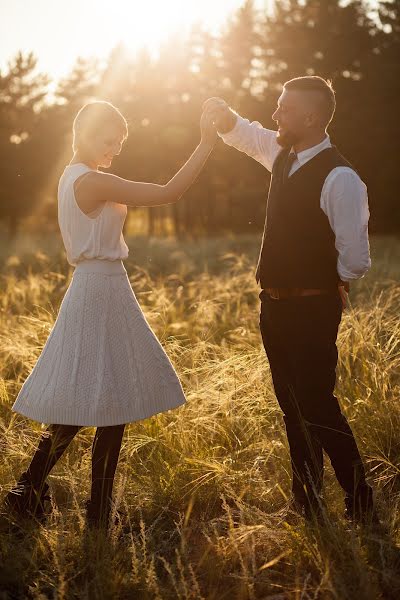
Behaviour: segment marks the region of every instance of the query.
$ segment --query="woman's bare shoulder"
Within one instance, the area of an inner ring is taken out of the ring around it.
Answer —
[[[84,173],[77,178],[74,183],[74,189],[75,199],[80,209],[85,213],[90,213],[97,209],[100,206],[104,204],[105,200],[103,196],[104,187],[101,182],[104,182],[104,173],[96,171],[89,171]]]

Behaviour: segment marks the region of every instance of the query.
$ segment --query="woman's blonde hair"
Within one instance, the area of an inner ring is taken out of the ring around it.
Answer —
[[[126,119],[114,105],[106,101],[94,101],[86,104],[78,111],[73,123],[73,142],[72,144],[74,153],[80,147],[83,139],[89,140],[93,133],[98,132],[105,124],[109,124],[113,125],[123,133],[125,139],[128,135],[128,128]]]

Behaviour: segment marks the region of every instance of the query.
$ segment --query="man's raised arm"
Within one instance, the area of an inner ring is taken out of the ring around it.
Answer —
[[[259,162],[271,172],[274,160],[281,149],[276,140],[276,132],[262,127],[260,123],[256,121],[252,122],[242,117],[232,110],[224,100],[220,98],[209,98],[203,105],[203,111],[211,113],[219,135],[226,144],[232,146],[245,153]]]

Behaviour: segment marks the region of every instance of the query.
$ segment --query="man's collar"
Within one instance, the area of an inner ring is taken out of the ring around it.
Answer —
[[[326,133],[326,137],[318,144],[304,150],[296,154],[298,160],[301,165],[305,164],[309,160],[315,156],[320,152],[326,148],[331,147],[330,136]],[[289,152],[294,153],[293,146]]]

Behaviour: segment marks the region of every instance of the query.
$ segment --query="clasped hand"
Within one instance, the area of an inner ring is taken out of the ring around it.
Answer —
[[[203,114],[210,116],[218,132],[222,133],[226,133],[232,129],[236,123],[237,115],[231,110],[226,101],[218,97],[211,97],[203,103]]]
[[[200,124],[202,135],[202,139],[204,142],[214,144],[217,138],[217,131],[221,133],[225,133],[231,130],[234,126],[236,122],[237,116],[229,107],[225,100],[217,97],[213,97],[206,100],[203,104],[203,111]]]

